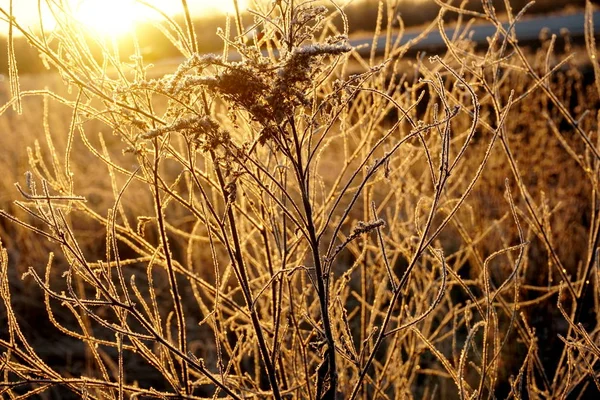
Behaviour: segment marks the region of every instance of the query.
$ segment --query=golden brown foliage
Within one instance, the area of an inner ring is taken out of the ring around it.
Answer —
[[[482,12],[471,12],[440,0],[439,29],[443,32],[443,14],[486,20],[498,29],[482,54],[464,36],[446,39],[447,53],[427,60],[401,61],[406,49],[391,41],[393,1],[381,2],[375,39],[385,27],[390,34],[382,58],[363,59],[348,43],[345,13],[332,1],[329,8],[279,0],[254,12],[264,36],[247,44],[241,17],[221,32],[225,45],[223,56],[199,55],[190,18],[184,26],[165,20],[165,30],[186,61],[165,76],[154,75],[139,52],[124,60],[110,43],[83,34],[84,28],[65,15],[51,38],[22,31],[68,90],[29,88],[11,63],[11,97],[2,111],[10,123],[20,109],[35,116],[33,99],[44,99],[39,117],[45,148],[38,142],[28,151],[29,171],[17,187],[23,198],[2,214],[0,361],[0,393],[10,396],[74,396],[92,398],[290,398],[307,399],[482,398],[559,398],[598,390],[598,281],[600,141],[598,103],[600,79],[589,3],[586,45],[595,78],[588,82],[572,59],[555,56],[555,38],[549,38],[535,54],[529,54],[499,20],[490,2],[482,1]],[[65,339],[75,361],[52,361],[53,350],[39,336]],[[31,308],[13,296],[27,292],[40,315],[32,319]],[[46,256],[45,268],[32,265],[20,280],[16,272],[40,261],[39,253]],[[102,60],[91,55],[90,47],[103,49]],[[21,149],[26,138],[12,139]],[[511,23],[523,16],[508,14]]]

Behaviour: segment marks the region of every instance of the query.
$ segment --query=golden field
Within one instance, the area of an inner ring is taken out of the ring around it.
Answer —
[[[369,399],[594,398],[598,395],[600,222],[600,74],[590,2],[587,6],[586,38],[581,43],[551,36],[527,48],[501,24],[500,10],[510,22],[524,18],[505,3],[481,2],[479,10],[435,0],[440,12],[430,29],[442,29],[448,14],[466,34],[446,40],[446,50],[435,57],[403,57],[409,49],[389,41],[381,55],[361,56],[348,43],[348,19],[335,2],[320,5],[282,0],[256,9],[253,24],[234,14],[221,31],[225,55],[236,52],[240,61],[201,53],[191,18],[165,19],[163,32],[181,56],[182,64],[150,66],[132,37],[134,55],[123,54],[114,43],[93,36],[67,15],[53,36],[30,33],[27,39],[49,68],[43,73],[20,74],[9,40],[9,72],[2,84],[0,211],[0,393],[7,398],[182,398]],[[374,37],[401,32],[392,1],[380,3]],[[469,23],[492,23],[498,31],[483,50],[468,40]],[[249,39],[244,33],[259,27],[262,36]]]

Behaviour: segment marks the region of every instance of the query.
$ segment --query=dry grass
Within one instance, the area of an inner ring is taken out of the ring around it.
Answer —
[[[2,120],[3,171],[0,231],[3,245],[0,262],[0,393],[11,398],[208,398],[390,399],[401,398],[558,398],[592,395],[598,391],[598,251],[600,236],[600,209],[598,196],[600,79],[592,26],[588,26],[588,53],[594,74],[583,73],[550,39],[531,55],[507,34],[486,0],[479,14],[442,3],[442,13],[455,13],[463,25],[468,18],[485,19],[499,28],[486,53],[477,53],[467,40],[448,41],[446,55],[413,62],[410,78],[399,59],[406,49],[390,43],[383,60],[363,59],[348,46],[344,15],[332,1],[329,9],[282,0],[257,11],[256,18],[266,35],[254,47],[237,40],[246,29],[238,17],[224,30],[225,50],[237,49],[243,62],[197,54],[193,27],[165,21],[173,43],[187,60],[170,74],[150,79],[143,57],[118,55],[109,44],[81,33],[85,28],[66,18],[52,40],[37,35],[27,37],[48,63],[51,74],[20,79],[13,64]],[[382,2],[378,24],[392,32],[391,11],[396,4]],[[103,48],[102,60],[90,56],[89,47]],[[359,64],[362,72],[348,77],[349,63]]]

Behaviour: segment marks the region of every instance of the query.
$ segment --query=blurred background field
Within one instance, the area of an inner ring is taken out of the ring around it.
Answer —
[[[136,27],[137,37],[142,54],[147,62],[155,63],[161,60],[167,60],[167,63],[175,63],[180,60],[180,54],[154,24],[138,22]],[[393,19],[400,17],[404,27],[408,29],[424,28],[437,17],[440,7],[434,0],[397,0]],[[370,37],[377,24],[377,15],[379,7],[377,0],[350,1],[344,7],[348,20],[351,37]],[[225,29],[225,15],[221,12],[209,12],[205,14],[196,14],[194,24],[199,41],[199,51],[203,53],[214,52],[219,54],[222,50],[222,43],[217,34],[218,29]],[[584,10],[585,0],[538,0],[527,11],[527,17],[545,15],[568,14]],[[37,53],[23,38],[16,38],[15,45],[21,73],[40,72],[44,69]],[[131,54],[133,50],[131,41],[122,36],[119,41],[119,47],[122,54]],[[465,3],[467,9],[481,11],[481,0],[470,0]],[[524,0],[510,0],[513,11],[522,9],[529,2]],[[0,71],[7,72],[7,55],[5,51],[0,56]],[[256,17],[246,12],[243,17],[246,26],[252,26]],[[491,2],[497,7],[501,16],[503,0],[495,0]],[[452,22],[457,16],[449,13],[446,17],[448,26],[452,26]],[[383,8],[382,20],[388,20],[387,8]],[[38,25],[31,21],[31,29],[39,30]],[[175,20],[183,24],[182,16],[175,16]],[[0,37],[0,43],[5,42],[7,37]],[[178,9],[172,5],[168,9]],[[396,30],[399,22],[394,22]],[[252,37],[253,33],[249,32],[248,37]],[[343,29],[339,24],[338,29]]]
[[[507,178],[529,243],[520,273],[522,279],[518,310],[536,333],[540,364],[527,382],[541,380],[541,369],[547,373],[552,388],[560,388],[559,368],[571,368],[560,359],[565,341],[557,335],[565,335],[569,327],[557,307],[561,277],[555,270],[556,256],[578,289],[593,276],[585,273],[598,247],[600,207],[598,177],[600,162],[576,132],[578,128],[589,134],[589,140],[600,149],[600,82],[594,62],[595,49],[586,49],[584,38],[564,36],[555,39],[543,36],[522,48],[534,71],[541,77],[558,65],[551,75],[537,81],[526,74],[524,65],[507,63],[495,96],[504,104],[527,93],[527,97],[512,105],[505,121],[504,148],[499,144],[488,150],[493,131],[482,126],[494,120],[495,100],[481,87],[474,86],[480,101],[483,122],[461,166],[465,179],[456,176],[446,195],[458,199],[468,186],[468,178],[489,150],[491,155],[471,195],[456,216],[456,222],[437,238],[455,272],[469,283],[481,279],[481,262],[502,248],[514,245],[519,238],[505,193]],[[23,101],[21,116],[8,104],[0,117],[0,208],[28,221],[30,217],[13,203],[21,197],[14,182],[25,186],[25,172],[35,168],[46,169],[49,176],[57,176],[67,160],[53,160],[49,153],[63,155],[71,145],[70,163],[74,173],[74,192],[85,197],[90,208],[105,211],[115,205],[115,188],[124,185],[126,177],[108,172],[105,163],[76,135],[73,143],[67,143],[73,120],[73,106],[61,104],[50,92],[74,102],[78,90],[54,71],[46,70],[36,50],[18,35],[14,43]],[[88,346],[60,333],[48,318],[43,293],[33,279],[20,279],[31,265],[42,274],[50,251],[56,251],[56,246],[6,219],[0,219],[0,238],[8,253],[12,304],[30,342],[43,359],[67,377],[94,370]],[[433,54],[407,54],[377,85],[397,86],[392,95],[406,106],[424,91],[424,100],[410,112],[417,118],[434,120],[433,105],[437,98],[419,78],[434,79],[437,71],[447,80],[447,91],[464,104],[469,104],[468,95],[452,82],[452,76],[427,58]],[[152,24],[141,24],[135,29],[144,61],[154,65],[147,68],[148,79],[174,73],[184,57]],[[432,190],[424,181],[429,177],[425,155],[419,156],[390,190],[373,189],[376,201],[385,203],[390,195],[404,198],[407,210],[397,212],[410,220],[418,207],[421,190]],[[408,395],[418,398],[458,398],[452,381],[426,350],[420,350],[426,372],[409,383]],[[125,146],[110,125],[92,118],[81,125],[93,147],[110,156],[117,165],[135,167],[135,156],[123,152]],[[490,397],[505,398],[512,392],[509,376],[518,376],[528,353],[528,345],[513,331],[508,333],[511,344],[504,348],[496,391],[490,390]],[[431,0],[398,0],[393,10],[402,20],[389,25],[391,30],[420,29],[435,19],[441,7]],[[377,29],[379,1],[354,1],[345,7],[352,39],[386,34]],[[94,261],[104,258],[106,251],[106,227],[88,214],[71,220],[85,253]],[[194,25],[201,53],[222,52],[222,42],[216,34],[217,29],[227,29],[224,15],[195,16]],[[400,117],[395,110],[372,119],[360,109],[372,110],[357,100],[352,127],[358,130],[374,125],[373,132],[380,135]],[[581,296],[578,319],[598,344],[598,301],[592,288]],[[184,264],[189,237],[182,233],[192,225],[185,213],[175,207],[171,213],[174,254]],[[557,15],[583,11],[585,1],[538,0],[525,15]],[[154,205],[141,184],[135,183],[122,200],[123,207],[138,216],[153,215]],[[159,391],[169,387],[140,357],[133,356],[126,361],[129,381],[149,380]],[[191,347],[216,365],[213,348],[203,340],[213,332],[199,323],[203,316],[191,313],[189,337],[198,338]],[[465,40],[454,47],[466,54],[462,66],[447,49],[437,53],[457,70],[471,62],[475,64],[485,53]],[[336,180],[335,158],[346,141],[333,141],[321,157],[323,181],[328,183]],[[360,59],[354,54],[337,77],[346,79],[351,73],[363,73],[383,59]],[[11,101],[7,51],[0,52],[0,103]],[[581,381],[564,396],[594,399],[600,393],[593,378]],[[203,279],[214,280],[210,255],[196,252],[192,268]],[[134,63],[125,56],[134,52],[133,42],[125,36],[115,42],[124,61],[123,71],[134,74]],[[498,283],[510,275],[512,262],[496,262],[490,273]],[[453,146],[469,131],[470,119],[466,112],[451,123],[460,134]],[[447,294],[458,304],[471,304],[471,299],[456,285]],[[412,236],[391,232],[401,249],[411,249]],[[70,392],[58,387],[39,395],[48,398],[67,398]],[[466,19],[449,12],[445,17],[447,26],[464,25]],[[159,298],[170,302],[165,276],[160,274]],[[76,326],[69,311],[55,316],[67,325]],[[469,0],[464,7],[481,13],[481,1]],[[597,358],[589,358],[592,377],[598,380]],[[526,0],[510,0],[514,13],[527,4]],[[252,26],[256,17],[244,12],[245,26]],[[509,162],[506,147],[511,147],[518,170]],[[549,92],[565,107],[567,115],[548,97]],[[155,103],[158,114],[168,107],[166,101]],[[530,390],[530,398],[553,397],[552,393],[536,394]],[[5,326],[7,314],[0,307],[0,326]],[[400,261],[396,266],[399,276],[408,262]],[[474,296],[481,296],[484,289],[474,284]],[[101,357],[106,360],[116,357],[112,349]],[[494,1],[502,19],[503,1]],[[401,160],[391,166],[395,172],[403,169]],[[357,250],[347,257],[349,263],[360,254]],[[153,233],[148,233],[148,242],[159,242]],[[387,22],[389,8],[378,17]],[[185,26],[183,17],[175,16],[175,21]],[[451,345],[444,342],[444,349],[452,353]],[[341,21],[335,20],[338,30],[344,29]],[[541,227],[536,225],[535,216],[541,218]],[[0,339],[8,336],[0,327]],[[3,48],[7,47],[6,37],[1,38]],[[146,196],[131,195],[138,190]],[[166,163],[165,176],[171,176]],[[192,288],[185,292],[193,298]],[[467,379],[474,381],[475,371]],[[416,229],[411,221],[406,227]],[[248,361],[247,370],[255,367]]]

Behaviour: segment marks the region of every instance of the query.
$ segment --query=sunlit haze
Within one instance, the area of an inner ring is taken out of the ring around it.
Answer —
[[[155,7],[166,14],[171,16],[182,13],[183,9],[180,1],[174,0],[148,0],[144,1],[132,0],[41,0],[41,12],[45,29],[52,29],[56,23],[52,15],[51,9],[58,10],[56,4],[65,3],[75,18],[90,29],[99,34],[117,36],[128,32],[138,23],[154,19],[160,19],[162,15],[147,5]],[[38,0],[13,0],[13,13],[17,21],[26,28],[35,29],[40,27],[38,7]],[[196,17],[204,14],[221,13],[232,13],[234,9],[233,0],[216,1],[212,0],[188,0],[188,4],[191,14]],[[0,6],[8,13],[10,0],[0,0]],[[248,0],[239,0],[238,3],[241,9],[245,8]]]

